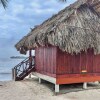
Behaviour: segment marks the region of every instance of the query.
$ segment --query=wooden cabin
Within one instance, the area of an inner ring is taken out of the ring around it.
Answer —
[[[36,27],[27,35],[18,42],[15,46],[18,51],[22,54],[26,54],[27,51],[30,51],[29,58],[26,63],[26,61],[24,61],[26,66],[28,61],[29,65],[29,68],[24,69],[24,76],[21,72],[18,77],[18,71],[16,72],[17,71],[13,69],[15,78],[15,80],[20,80],[22,79],[30,73],[33,72],[33,74],[39,77],[39,81],[40,83],[42,78],[43,79],[55,84],[55,92],[59,92],[59,85],[63,84],[80,83],[84,83],[84,88],[86,88],[86,83],[89,82],[100,81],[100,11],[99,7],[100,5],[100,1],[98,0],[79,0],[64,9],[44,22],[40,25]],[[35,50],[35,55],[34,59],[33,58],[31,54],[31,50]],[[15,67],[16,70],[20,64],[20,67],[23,62],[21,63]],[[22,74],[23,78],[20,78]],[[32,64],[34,60],[34,64]]]

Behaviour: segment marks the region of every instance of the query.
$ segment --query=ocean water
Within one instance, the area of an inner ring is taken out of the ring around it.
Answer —
[[[0,81],[7,81],[12,80],[12,68],[18,64],[25,59],[14,59],[8,58],[10,59],[4,59],[1,61],[0,62]]]

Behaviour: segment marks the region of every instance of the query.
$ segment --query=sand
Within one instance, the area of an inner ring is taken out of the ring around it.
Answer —
[[[26,79],[22,81],[14,82],[15,81],[0,82],[0,100],[90,100],[88,99],[93,100],[100,100],[100,89],[94,89],[82,91],[75,92],[71,92],[63,94],[55,95],[53,91],[54,87],[54,85],[50,83],[46,82],[44,82],[41,84],[38,83],[38,79],[36,78],[32,79]]]

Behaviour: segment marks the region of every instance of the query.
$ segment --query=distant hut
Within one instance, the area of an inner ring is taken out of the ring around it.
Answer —
[[[15,45],[16,49],[22,54],[26,54],[27,51],[30,51],[30,58],[29,60],[32,65],[31,52],[31,50],[35,50],[35,57],[34,59],[35,63],[34,68],[33,68],[29,71],[27,75],[34,70],[33,74],[39,77],[39,82],[41,82],[41,78],[42,79],[46,80],[55,84],[55,92],[59,92],[59,85],[62,84],[80,83],[84,83],[85,87],[87,82],[89,82],[100,81],[100,8],[100,1],[98,0],[79,0],[77,1],[55,15],[36,27],[27,35],[22,39]],[[17,79],[18,81],[18,76]]]

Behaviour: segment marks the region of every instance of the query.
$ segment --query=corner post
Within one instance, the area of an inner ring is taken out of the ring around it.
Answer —
[[[39,79],[39,84],[43,83],[42,82],[42,79],[40,77]]]
[[[14,69],[16,68],[12,69],[12,80],[16,81],[16,69]]]
[[[84,82],[83,85],[83,89],[87,89],[87,82]]]
[[[59,85],[57,84],[55,84],[55,93],[59,93]]]
[[[30,48],[29,53],[29,68],[32,68],[32,50]]]

